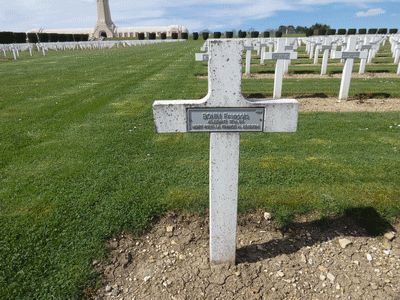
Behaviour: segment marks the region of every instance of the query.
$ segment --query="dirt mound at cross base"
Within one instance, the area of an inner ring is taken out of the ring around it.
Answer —
[[[148,233],[138,240],[128,235],[122,235],[110,243],[113,248],[111,264],[105,265],[97,264],[97,268],[103,275],[103,285],[97,292],[96,299],[228,299],[400,299],[400,242],[395,232],[379,239],[371,236],[351,218],[339,217],[319,225],[311,221],[314,216],[302,217],[283,233],[275,229],[273,222],[265,219],[262,211],[239,217],[237,244],[237,265],[209,268],[208,215],[198,215],[169,213],[158,221]],[[398,232],[400,228],[398,223],[393,230]]]

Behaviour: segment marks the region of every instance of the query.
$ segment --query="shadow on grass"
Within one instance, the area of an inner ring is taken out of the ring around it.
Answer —
[[[316,93],[312,94],[304,94],[294,95],[295,100],[296,99],[307,98],[329,98],[327,97],[329,96],[324,93]]]
[[[295,75],[306,74],[319,74],[319,72],[315,70],[295,70],[292,72],[288,72],[293,74]]]
[[[381,236],[389,231],[395,231],[391,224],[382,218],[373,207],[364,207],[360,208],[356,207],[351,209],[346,210],[343,216],[331,218],[324,218],[307,222],[303,222],[299,223],[293,222],[284,227],[280,230],[283,236],[281,239],[273,239],[264,243],[248,245],[238,249],[236,256],[237,263],[253,263],[262,260],[276,257],[285,254],[287,255],[295,253],[305,247],[309,247],[338,237],[374,237]]]
[[[386,93],[372,93],[371,96],[372,94],[371,98],[389,98],[390,96],[390,94]]]
[[[367,72],[372,73],[390,73],[391,71],[387,69],[382,69],[380,70],[367,70]]]
[[[374,208],[370,207],[363,207],[361,208],[355,208],[349,209],[345,211],[346,216],[350,217],[357,222],[358,225],[365,229],[368,235],[374,237],[380,236],[384,234],[389,231],[394,231],[394,229],[390,223],[382,218],[380,216]]]
[[[261,71],[257,71],[256,73],[261,74],[275,74],[275,70],[259,70]]]

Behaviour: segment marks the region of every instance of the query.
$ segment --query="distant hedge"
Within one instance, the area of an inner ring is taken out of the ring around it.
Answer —
[[[348,30],[347,34],[350,35],[355,35],[357,31],[356,29],[352,28]]]
[[[346,35],[347,30],[345,29],[338,29],[338,35]]]
[[[327,29],[325,28],[319,28],[318,31],[318,35],[325,35],[327,33]]]
[[[18,43],[26,43],[27,38],[26,33],[22,32],[17,32],[15,33],[14,34],[15,38],[15,42]]]
[[[398,33],[398,29],[393,28],[389,30],[389,34],[394,34]]]
[[[269,38],[270,36],[270,32],[268,31],[264,31],[263,36],[265,38]]]
[[[149,40],[155,40],[156,38],[156,33],[154,32],[150,32],[148,36]]]
[[[359,34],[366,34],[367,33],[367,29],[363,28],[361,29],[359,29]]]
[[[36,33],[28,33],[28,39],[29,43],[38,43],[38,38]]]
[[[227,31],[226,34],[226,38],[233,38],[233,31]]]
[[[376,34],[378,30],[379,29],[373,28],[372,28],[368,30],[368,34]]]
[[[336,33],[336,29],[328,29],[327,31],[327,35],[335,35]]]
[[[187,40],[188,38],[188,33],[187,32],[183,32],[182,34],[181,32],[181,38]]]
[[[166,33],[164,32],[162,33],[161,34],[161,39],[166,39]]]
[[[203,40],[207,40],[209,37],[209,32],[203,32],[202,34]]]
[[[49,41],[52,42],[58,42],[59,40],[59,34],[55,33],[49,33]]]
[[[172,38],[173,39],[178,39],[178,33],[174,32],[171,34]]]
[[[214,32],[213,34],[213,38],[217,38],[217,39],[221,38],[222,35],[221,32]]]
[[[251,34],[251,38],[258,38],[259,36],[259,32],[257,31],[252,31]]]
[[[246,38],[247,34],[246,31],[243,31],[239,30],[238,34],[239,38]]]
[[[198,40],[199,35],[198,32],[193,32],[193,40]]]
[[[15,37],[13,32],[0,32],[0,44],[11,44],[15,42]]]
[[[59,34],[58,37],[58,41],[61,42],[67,42],[68,40],[68,38],[67,34]]]
[[[89,37],[89,35],[87,34],[74,34],[74,40],[77,41],[88,41]]]
[[[138,39],[140,40],[144,40],[145,39],[145,35],[142,31],[141,33],[138,33]]]
[[[48,42],[49,42],[49,34],[47,33],[38,33],[39,42],[43,43]]]
[[[387,28],[381,28],[378,30],[378,34],[387,34],[388,30]]]

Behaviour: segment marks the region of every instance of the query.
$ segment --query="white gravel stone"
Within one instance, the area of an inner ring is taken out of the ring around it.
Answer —
[[[285,275],[282,271],[278,271],[277,273],[277,277],[284,277]]]
[[[339,239],[339,243],[341,247],[342,248],[344,249],[353,244],[353,242],[349,240],[344,238],[345,239]]]
[[[384,235],[384,236],[387,240],[392,241],[395,237],[395,236],[393,232],[389,232]]]
[[[336,278],[333,274],[329,273],[328,272],[327,277],[331,282],[334,282]]]
[[[272,218],[271,214],[267,212],[264,212],[264,218],[268,221],[270,221]]]

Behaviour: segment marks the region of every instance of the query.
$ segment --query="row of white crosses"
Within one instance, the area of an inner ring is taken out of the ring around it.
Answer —
[[[395,65],[397,62],[398,64],[397,74],[400,74],[400,35],[398,35],[398,36],[390,38],[391,48],[392,56],[394,57],[394,61]]]
[[[298,47],[295,44],[295,39],[285,39],[281,38],[277,39],[269,39],[267,43],[258,39],[233,39],[236,40],[241,40],[245,44],[244,49],[246,52],[245,75],[250,73],[251,55],[252,50],[255,50],[259,47],[264,48],[268,46],[271,51],[273,46],[275,46],[275,51],[265,52],[261,51],[261,59],[276,60],[273,98],[278,99],[282,97],[282,89],[283,75],[288,72],[288,68],[290,61],[297,58],[298,53],[293,51],[293,49]],[[209,54],[199,53],[195,55],[197,61],[209,61]],[[208,41],[206,41],[200,50],[204,51],[208,51]]]
[[[368,50],[368,59],[361,59],[359,73],[362,74],[365,72],[366,63],[371,63],[372,59],[378,51],[381,43],[384,43],[386,39],[380,36],[374,36],[367,35],[363,36],[351,36],[345,37],[337,36],[315,37],[298,39],[306,44],[306,50],[310,55],[310,59],[314,57],[314,64],[318,64],[319,51],[323,50],[324,52],[321,69],[321,75],[326,74],[328,61],[328,54],[330,50],[332,59],[332,53],[336,50],[338,46],[346,47],[348,39],[353,38],[357,38],[358,44],[358,50]],[[340,61],[344,64],[344,58]],[[315,47],[315,53],[313,52]]]
[[[298,109],[300,104],[294,99],[251,100],[243,97],[241,89],[242,67],[242,57],[245,46],[244,40],[234,39],[225,40],[216,39],[207,41],[207,54],[201,54],[197,56],[208,56],[208,93],[205,98],[198,100],[155,101],[153,105],[155,127],[156,133],[181,133],[210,132],[209,185],[210,213],[210,265],[235,264],[238,188],[239,154],[240,132],[293,132],[297,130]]]
[[[271,60],[276,60],[274,83],[273,97],[277,99],[281,97],[282,93],[282,89],[283,75],[287,72],[289,63],[293,59],[297,59],[298,53],[293,51],[293,45],[285,45],[286,41],[283,39],[279,39],[277,42],[277,46],[275,47],[275,51],[273,52],[264,53],[264,58]]]
[[[368,53],[367,51],[357,51],[357,43],[356,38],[349,38],[348,40],[346,49],[343,51],[332,51],[332,59],[345,59],[344,67],[342,73],[342,77],[339,94],[339,100],[346,99],[348,98],[349,91],[352,73],[354,61],[354,59],[367,59]]]
[[[82,50],[89,49],[100,49],[118,47],[118,49],[121,45],[124,47],[140,46],[144,45],[173,42],[187,41],[183,39],[166,39],[164,40],[132,40],[110,41],[96,41],[74,42],[55,42],[41,43],[5,44],[0,44],[0,52],[1,50],[6,58],[8,52],[12,51],[15,61],[19,56],[19,52],[27,50],[31,51],[30,52],[30,56],[33,56],[32,51],[35,46],[38,51],[42,52],[45,57],[46,51],[53,50],[57,51],[60,50],[74,50],[78,49]]]
[[[354,59],[360,59],[360,66],[359,73],[364,74],[366,63],[374,57],[379,49],[381,43],[385,43],[385,38],[368,36],[362,37],[351,36],[347,37],[327,36],[309,40],[305,39],[301,40],[305,42],[311,54],[315,52],[315,59],[317,61],[320,49],[324,51],[321,69],[321,75],[326,74],[327,70],[328,60],[330,51],[332,59],[341,59],[344,65],[339,95],[340,100],[348,98],[353,66],[354,64]],[[261,51],[261,59],[276,60],[274,87],[273,98],[277,99],[281,97],[282,89],[283,76],[288,70],[288,66],[291,59],[297,59],[297,52],[293,52],[293,44],[295,44],[295,40],[288,42],[288,39],[281,39],[268,39],[267,41],[258,39],[244,39],[245,43],[246,58],[245,73],[250,73],[251,51],[261,48],[269,47],[270,52],[265,52]],[[208,60],[208,54],[197,54],[196,60]],[[207,51],[207,41],[201,50]],[[338,45],[342,47],[342,51],[336,51]],[[271,52],[274,45],[275,51]],[[400,70],[400,65],[399,63],[398,74]],[[399,54],[400,50],[396,50]]]

